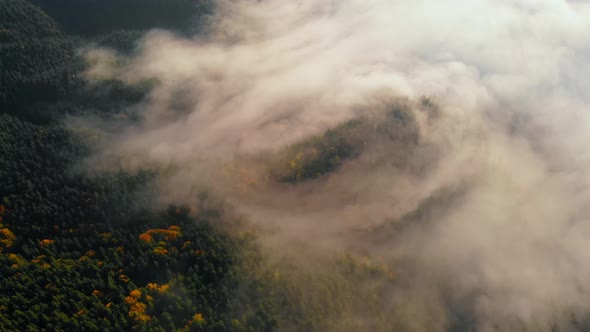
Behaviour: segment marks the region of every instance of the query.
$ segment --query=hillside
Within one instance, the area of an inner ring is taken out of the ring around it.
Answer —
[[[24,0],[3,0],[0,4],[0,104],[3,110],[13,114],[18,114],[39,103],[48,102],[54,102],[64,97],[82,83],[79,73],[83,68],[83,64],[76,54],[76,48],[81,45],[80,40],[65,34],[60,30],[54,20],[37,7]]]

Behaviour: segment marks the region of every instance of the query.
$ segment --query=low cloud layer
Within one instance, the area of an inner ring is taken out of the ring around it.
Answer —
[[[590,212],[586,207],[589,179],[585,172],[590,163],[587,107],[590,99],[590,6],[583,1],[531,0],[449,0],[417,0],[263,1],[218,1],[218,12],[205,37],[181,38],[165,31],[150,31],[132,57],[122,57],[109,50],[93,49],[85,53],[93,66],[88,73],[92,79],[118,78],[131,84],[153,79],[156,85],[146,100],[135,108],[142,122],[116,132],[99,157],[105,167],[128,168],[157,167],[169,170],[160,187],[164,201],[190,202],[202,187],[213,188],[262,232],[260,240],[271,255],[289,259],[302,249],[308,260],[353,251],[405,268],[398,284],[385,293],[390,300],[384,308],[403,330],[428,331],[448,329],[452,324],[451,306],[469,314],[479,331],[575,330],[590,310],[590,269],[586,259],[590,250]],[[398,105],[412,116],[405,129],[389,127],[388,138],[371,138],[358,156],[344,162],[336,171],[299,184],[281,183],[268,174],[285,149],[351,119],[363,119],[377,128],[381,116]]]

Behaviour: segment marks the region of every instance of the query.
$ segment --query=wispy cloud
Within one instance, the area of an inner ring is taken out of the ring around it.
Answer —
[[[450,320],[439,315],[453,302],[472,314],[480,331],[566,328],[590,309],[590,269],[586,263],[590,240],[588,197],[589,136],[590,66],[590,11],[583,1],[534,0],[433,0],[249,1],[220,1],[218,14],[207,37],[180,38],[166,31],[151,31],[133,57],[124,59],[101,49],[87,53],[95,65],[89,73],[95,78],[114,77],[132,82],[155,78],[159,83],[141,106],[141,123],[118,133],[102,154],[129,168],[173,166],[176,173],[162,181],[163,196],[172,200],[190,200],[193,188],[206,184],[218,190],[255,224],[269,232],[260,240],[275,254],[287,256],[302,244],[309,260],[350,249],[395,262],[405,259],[410,276],[403,289],[392,287],[390,311],[414,304],[417,315],[400,319],[413,319],[410,330],[442,330]],[[418,143],[409,146],[399,139],[375,140],[360,155],[329,175],[294,186],[266,179],[271,160],[287,147],[354,118],[371,116],[395,103],[406,105],[414,115]],[[421,213],[401,223],[400,218],[418,208],[429,209],[424,202],[450,192],[461,192],[432,213]],[[439,116],[429,117],[419,98],[429,96],[439,105]],[[370,231],[396,222],[402,226],[379,234]],[[434,290],[427,297],[423,289]]]

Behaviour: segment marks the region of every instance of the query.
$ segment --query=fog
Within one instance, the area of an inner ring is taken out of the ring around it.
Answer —
[[[590,5],[584,1],[522,0],[416,0],[264,1],[229,0],[217,2],[217,12],[205,33],[188,39],[160,29],[149,32],[130,57],[105,49],[85,49],[91,80],[116,78],[133,85],[149,79],[155,84],[147,99],[132,109],[142,120],[108,132],[110,137],[92,163],[99,168],[135,170],[148,167],[168,170],[157,183],[162,202],[192,203],[204,187],[214,192],[257,229],[263,252],[272,259],[298,265],[353,252],[385,263],[398,273],[398,280],[385,291],[382,308],[401,331],[433,331],[451,329],[455,308],[471,318],[479,331],[528,331],[577,330],[590,309],[590,230],[588,202],[589,131],[590,119],[586,110],[590,97]],[[288,147],[357,117],[377,126],[384,112],[398,105],[413,119],[403,127],[388,128],[398,136],[368,139],[361,153],[326,175],[299,183],[283,183],[270,175]]]

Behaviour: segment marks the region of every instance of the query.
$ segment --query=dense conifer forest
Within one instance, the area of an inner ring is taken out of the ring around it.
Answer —
[[[161,331],[239,331],[272,330],[277,327],[277,308],[261,281],[265,276],[256,274],[256,252],[248,234],[228,234],[210,222],[219,218],[219,211],[205,207],[192,218],[187,207],[175,206],[160,210],[149,209],[148,184],[153,175],[148,172],[88,174],[77,169],[78,163],[92,151],[91,133],[64,127],[60,122],[65,116],[82,112],[94,112],[98,115],[115,112],[143,97],[146,89],[129,87],[117,81],[106,81],[91,86],[81,74],[86,65],[77,50],[87,44],[107,45],[126,52],[148,28],[159,27],[181,30],[193,27],[212,10],[210,3],[203,1],[85,1],[44,1],[2,0],[0,4],[0,285],[0,331],[117,331],[138,330]],[[205,192],[195,206],[207,206]]]

